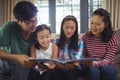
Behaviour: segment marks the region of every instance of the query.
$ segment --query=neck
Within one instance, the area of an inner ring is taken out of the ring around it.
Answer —
[[[48,49],[48,47],[44,48],[46,47],[40,47],[41,51],[42,49],[43,51]]]
[[[23,30],[21,31],[22,33],[22,35],[25,40],[27,40],[29,37],[31,33],[32,32],[28,32]]]
[[[68,43],[70,39],[66,38],[66,43]]]

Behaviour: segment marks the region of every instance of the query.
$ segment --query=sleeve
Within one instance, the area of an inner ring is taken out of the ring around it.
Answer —
[[[9,22],[5,23],[1,28],[0,26],[0,46],[4,46],[9,45],[10,39],[10,26],[9,28],[10,23]]]
[[[99,66],[103,66],[111,64],[113,64],[113,60],[117,51],[117,47],[118,41],[116,36],[114,35],[113,37],[108,43],[106,51],[106,54],[102,61],[98,61],[97,64]]]

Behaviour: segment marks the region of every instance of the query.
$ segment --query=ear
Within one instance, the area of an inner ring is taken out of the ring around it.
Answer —
[[[17,20],[18,24],[21,25],[23,21]]]

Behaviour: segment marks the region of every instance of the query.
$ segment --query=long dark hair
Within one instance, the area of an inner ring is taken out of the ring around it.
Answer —
[[[66,39],[66,37],[63,30],[63,26],[66,20],[67,21],[72,20],[75,24],[76,25],[76,29],[70,40],[69,46],[67,46],[71,49],[76,50],[78,49],[78,23],[76,18],[72,15],[69,15],[65,17],[64,18],[62,21],[61,25],[60,38],[57,45],[58,45],[59,49],[62,49],[64,47]]]
[[[102,40],[102,41],[106,43],[107,42],[112,38],[112,36],[113,32],[110,18],[110,14],[104,9],[102,8],[98,8],[100,9],[95,10],[93,14],[94,15],[98,15],[102,17],[103,17],[103,22],[104,22],[106,26],[104,30],[103,30],[101,34]],[[92,33],[91,32],[91,34],[92,34]]]
[[[42,25],[38,25],[36,28],[35,33],[34,31],[35,35],[35,38],[37,38],[37,33],[44,30],[49,30],[49,31],[51,35],[51,31],[49,27],[45,24],[40,24]],[[36,39],[35,48],[39,49],[41,45],[39,44],[37,40]]]

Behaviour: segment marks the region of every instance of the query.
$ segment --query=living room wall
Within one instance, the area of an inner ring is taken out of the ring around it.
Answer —
[[[1,27],[4,22],[4,16],[3,11],[4,13],[3,6],[3,0],[0,0],[0,25]]]

